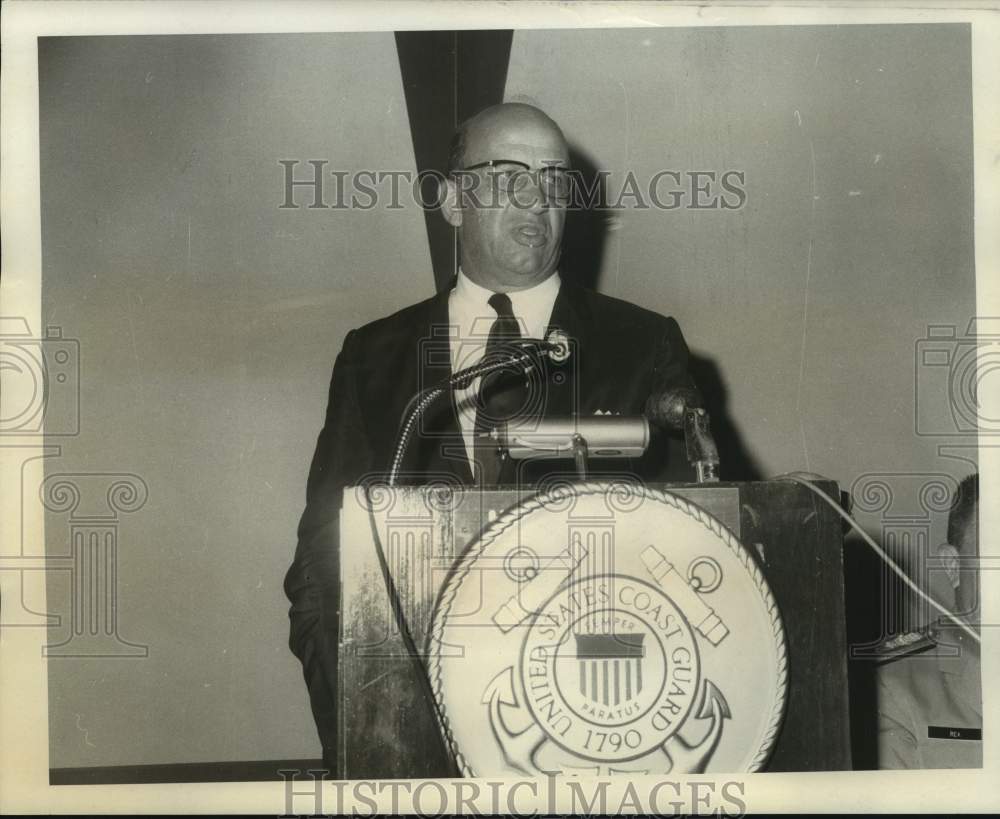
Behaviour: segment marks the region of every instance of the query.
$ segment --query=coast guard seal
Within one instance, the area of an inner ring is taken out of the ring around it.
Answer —
[[[582,483],[559,487],[521,503],[491,523],[452,568],[436,603],[428,645],[429,668],[442,729],[461,769],[468,776],[692,773],[755,771],[763,766],[779,729],[784,710],[787,673],[784,633],[775,601],[753,557],[717,519],[679,496],[633,484]]]

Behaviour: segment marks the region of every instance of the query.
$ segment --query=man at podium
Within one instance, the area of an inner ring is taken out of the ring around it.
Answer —
[[[307,483],[307,505],[300,522],[295,557],[284,583],[291,606],[290,647],[301,661],[327,763],[335,757],[339,563],[337,521],[343,488],[388,470],[402,419],[416,394],[517,338],[545,338],[554,331],[569,341],[571,356],[564,366],[538,366],[527,374],[495,373],[463,386],[425,415],[401,465],[400,482],[418,483],[445,480],[468,486],[535,484],[548,475],[553,463],[504,460],[489,432],[498,422],[528,418],[641,414],[650,396],[693,385],[688,372],[688,351],[677,322],[654,312],[583,288],[558,266],[564,225],[572,190],[568,147],[559,125],[534,106],[507,103],[488,108],[460,125],[452,144],[441,212],[458,233],[460,268],[452,289],[348,333],[334,366],[325,421],[317,443]],[[641,479],[691,479],[684,458],[668,459],[669,474],[664,472],[664,454],[654,446],[640,461],[605,461],[614,470]]]

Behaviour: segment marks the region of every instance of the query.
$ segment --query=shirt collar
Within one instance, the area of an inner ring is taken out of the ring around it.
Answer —
[[[506,293],[511,299],[514,315],[521,321],[522,329],[528,337],[542,337],[547,327],[561,284],[559,272],[554,272],[551,276],[530,288]],[[487,302],[494,292],[474,282],[460,269],[452,296],[454,306],[463,313],[489,311],[484,315],[491,316],[495,315]]]

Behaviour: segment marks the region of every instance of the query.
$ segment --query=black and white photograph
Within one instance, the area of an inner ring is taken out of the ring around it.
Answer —
[[[1000,16],[996,7],[611,3],[48,3],[10,2],[3,17],[3,290],[0,299],[0,454],[3,460],[0,806],[24,812],[485,813],[718,813],[798,809],[962,812],[1000,806],[991,733],[991,623],[1000,618],[989,497],[997,467],[1000,222]]]

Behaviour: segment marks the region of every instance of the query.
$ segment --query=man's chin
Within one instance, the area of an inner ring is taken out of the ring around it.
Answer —
[[[505,273],[503,281],[508,286],[513,289],[526,289],[540,283],[548,278],[554,271],[550,268],[537,268],[529,271],[509,271]]]
[[[545,249],[538,249],[542,252],[517,253],[503,266],[505,277],[512,285],[518,283],[522,286],[529,286],[544,280],[555,271],[555,261],[550,252],[545,252]]]

